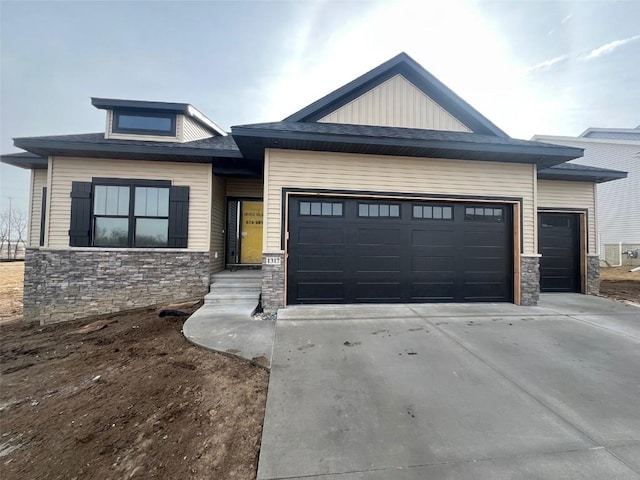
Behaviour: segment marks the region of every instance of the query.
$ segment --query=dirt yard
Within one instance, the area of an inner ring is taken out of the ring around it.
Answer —
[[[23,286],[24,262],[0,262],[0,323],[22,318],[22,304]]]
[[[601,294],[607,296],[621,300],[628,300],[633,302],[640,303],[640,271],[634,272],[629,271],[631,267],[619,267],[601,268],[601,285],[600,290]]]
[[[183,318],[171,317],[159,318],[155,310],[110,316],[85,331],[81,328],[92,322],[75,322],[44,327],[25,325],[22,321],[0,324],[2,388],[0,394],[0,468],[3,480],[22,479],[75,479],[84,478],[117,479],[133,478],[182,479],[255,479],[265,405],[268,375],[266,370],[237,359],[209,352],[188,343],[181,333]]]

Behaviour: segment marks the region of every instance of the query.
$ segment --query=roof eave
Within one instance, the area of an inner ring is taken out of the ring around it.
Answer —
[[[40,156],[35,154],[32,156],[24,156],[13,154],[6,154],[0,156],[0,162],[13,166],[20,168],[27,169],[48,169],[48,158]]]
[[[548,169],[538,170],[538,179],[549,180],[558,180],[573,181],[597,183],[602,183],[627,178],[628,174],[625,172],[612,170],[594,171],[590,170],[586,171],[575,170],[567,171]]]
[[[256,147],[255,139],[261,141],[261,148],[296,148],[290,144],[306,142],[319,145],[318,151],[327,150],[331,151],[363,153],[362,146],[371,146],[365,153],[385,155],[395,155],[387,150],[376,153],[376,147],[395,147],[407,150],[397,156],[416,156],[423,157],[428,151],[439,152],[449,152],[451,156],[440,153],[430,155],[439,158],[446,158],[491,161],[491,155],[496,155],[496,161],[510,161],[514,163],[534,163],[540,168],[547,168],[582,156],[582,150],[570,147],[527,147],[515,145],[503,145],[434,140],[397,139],[393,138],[283,131],[237,127],[232,127],[232,134],[241,151],[247,158],[252,156],[247,148]],[[254,140],[251,146],[245,144],[245,140]],[[288,146],[282,146],[281,140],[289,141]],[[349,146],[358,146],[350,149]],[[484,158],[480,159],[478,153]]]
[[[115,144],[106,144],[102,143],[94,144],[82,142],[70,142],[28,138],[15,138],[14,146],[41,156],[60,155],[62,151],[67,156],[89,156],[94,157],[103,156],[108,159],[110,154],[127,154],[148,155],[152,157],[161,157],[165,156],[184,157],[185,162],[190,158],[203,160],[211,157],[226,158],[243,158],[242,152],[234,150],[222,150],[187,148],[182,147],[176,148],[153,145],[127,145],[119,143]]]

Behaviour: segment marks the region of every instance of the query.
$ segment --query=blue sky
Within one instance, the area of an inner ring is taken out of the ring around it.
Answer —
[[[640,1],[501,1],[485,2],[461,0],[371,1],[137,1],[14,2],[2,0],[0,4],[0,125],[2,154],[14,152],[12,137],[95,132],[104,130],[104,112],[90,106],[90,96],[181,102],[193,104],[225,129],[238,124],[279,120],[404,50],[512,137],[529,138],[535,134],[577,135],[589,127],[636,127],[640,119]],[[0,164],[0,210],[5,209],[9,195],[26,211],[28,201],[28,172]]]

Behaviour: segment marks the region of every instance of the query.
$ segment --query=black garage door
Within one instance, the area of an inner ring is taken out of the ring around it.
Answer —
[[[510,206],[483,204],[306,197],[291,197],[289,207],[288,276],[287,304],[320,303],[379,303],[512,301],[512,216]]]
[[[580,292],[580,253],[579,230],[579,215],[566,213],[540,213],[538,217],[539,231],[538,239],[539,243],[539,251],[542,255],[540,262],[541,292]]]

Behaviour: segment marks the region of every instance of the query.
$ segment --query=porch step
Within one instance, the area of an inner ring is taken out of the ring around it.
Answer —
[[[253,307],[257,305],[261,291],[262,274],[261,270],[241,270],[237,271],[224,271],[213,275],[210,291],[205,297],[205,305],[231,306],[241,304],[251,304]]]

